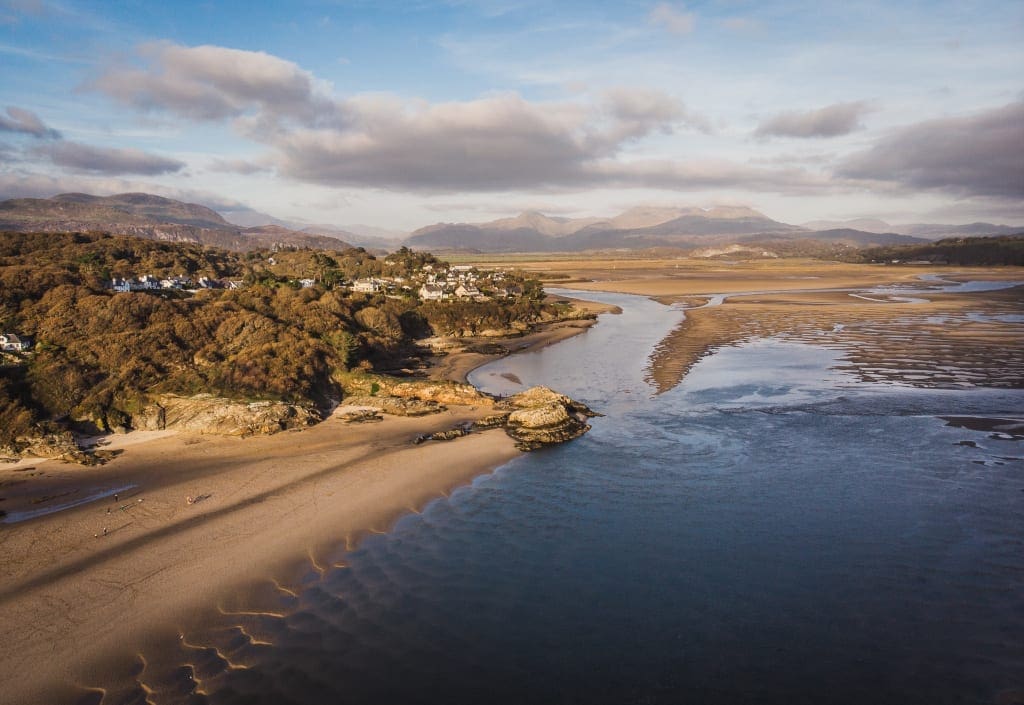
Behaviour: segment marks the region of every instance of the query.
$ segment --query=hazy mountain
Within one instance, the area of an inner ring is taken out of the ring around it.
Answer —
[[[505,230],[531,230],[550,237],[562,237],[573,233],[593,223],[600,222],[598,218],[573,219],[548,216],[536,211],[526,211],[515,217],[496,220],[480,226],[492,229]]]
[[[399,242],[408,236],[409,232],[393,229],[385,228],[362,224],[345,224],[337,226],[340,230],[345,231],[357,237],[367,237]]]
[[[979,222],[964,225],[930,224],[915,223],[894,225],[878,219],[861,218],[852,220],[840,221],[817,220],[804,223],[803,227],[816,231],[840,229],[853,229],[861,231],[877,233],[893,233],[931,239],[950,237],[964,237],[1013,234],[1022,231],[1022,226],[1010,226]]]
[[[247,228],[242,231],[244,235],[259,242],[264,246],[276,244],[303,246],[322,249],[345,249],[351,247],[351,244],[333,235],[297,231],[278,225],[265,225],[260,227]]]
[[[239,209],[222,209],[218,211],[226,220],[235,225],[243,227],[260,227],[266,225],[276,225],[295,230],[301,230],[301,226],[297,226],[296,223],[281,219],[275,217],[266,213],[246,208]]]
[[[982,222],[963,225],[924,224],[913,224],[896,226],[895,230],[901,233],[931,239],[938,239],[950,237],[967,237],[993,235],[1009,235],[1018,233],[1024,230],[1024,226],[1016,226],[998,225]]]
[[[103,197],[71,192],[46,199],[13,199],[0,202],[0,230],[53,232],[97,231],[171,241],[194,242],[236,250],[246,250],[277,245],[290,245],[342,250],[349,245],[345,242],[324,236],[298,232],[279,225],[271,225],[255,228],[242,228],[229,222],[218,213],[207,207],[143,193],[132,193]]]
[[[140,224],[156,222],[192,226],[201,228],[228,229],[232,227],[218,212],[204,206],[177,201],[145,193],[129,193],[106,197],[100,197],[82,193],[67,193],[44,199],[23,198],[0,202],[0,218],[6,227],[7,221],[16,220],[27,223],[57,220],[73,220],[92,225],[113,222]]]
[[[742,207],[721,206],[709,209],[689,207],[644,207],[632,208],[613,218],[593,219],[552,218],[536,212],[527,212],[515,217],[477,224],[437,224],[416,230],[406,242],[412,247],[440,250],[466,250],[486,252],[541,251],[578,251],[608,249],[696,248],[719,247],[737,243],[776,242],[798,243],[803,240],[813,240],[831,246],[860,247],[919,243],[923,239],[890,232],[877,233],[853,228],[834,228],[815,230],[776,221],[753,209]]]
[[[821,231],[843,229],[852,229],[865,232],[876,233],[888,233],[899,232],[896,228],[883,220],[866,218],[853,219],[841,221],[827,220],[820,220],[810,221],[802,224],[802,227],[812,231]]]
[[[454,250],[466,250],[484,252],[523,252],[559,250],[562,239],[546,235],[528,227],[511,229],[504,227],[494,227],[487,225],[440,223],[414,231],[406,241],[410,247],[435,251]]]

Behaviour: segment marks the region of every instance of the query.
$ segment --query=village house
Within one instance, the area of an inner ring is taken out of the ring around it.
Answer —
[[[185,289],[191,286],[192,282],[190,278],[183,275],[163,279],[159,282],[162,289]]]
[[[307,278],[303,278],[298,280],[301,288],[312,288],[316,283],[314,279]]]
[[[496,295],[508,298],[512,298],[520,296],[523,294],[522,288],[516,285],[510,285],[508,286],[500,286],[496,287],[495,292]]]
[[[21,352],[27,350],[31,347],[31,343],[28,339],[13,333],[2,333],[0,336],[0,350],[7,352]]]
[[[354,292],[367,293],[377,293],[381,288],[380,282],[372,278],[366,278],[362,279],[358,279],[353,282],[352,289]]]
[[[445,297],[445,293],[443,287],[433,283],[425,283],[419,290],[419,297],[425,301],[442,301]]]
[[[474,284],[460,284],[455,290],[455,295],[460,298],[472,298],[481,297],[482,295],[479,289]]]
[[[137,289],[140,290],[156,290],[161,288],[161,282],[156,276],[146,274],[137,279],[138,284],[137,287],[133,285],[133,290]]]

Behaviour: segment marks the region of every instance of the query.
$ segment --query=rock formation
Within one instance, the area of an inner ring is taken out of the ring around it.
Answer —
[[[245,436],[270,434],[285,430],[313,425],[321,419],[315,410],[300,405],[271,401],[243,402],[204,394],[190,397],[164,395],[132,418],[132,427],[142,430],[158,430],[169,429],[184,430],[207,434]]]
[[[505,426],[507,434],[515,439],[520,450],[530,451],[549,445],[561,443],[580,437],[591,428],[585,419],[599,415],[583,404],[543,386],[536,386],[516,395],[500,403],[499,407],[514,409],[508,415]]]

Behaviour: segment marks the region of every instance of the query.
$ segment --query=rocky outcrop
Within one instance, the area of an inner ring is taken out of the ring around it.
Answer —
[[[345,398],[345,406],[360,407],[374,409],[390,415],[401,416],[422,416],[437,413],[444,410],[444,406],[435,401],[428,401],[412,398],[405,398],[394,396],[354,396]]]
[[[295,428],[300,428],[315,424],[320,420],[320,416],[314,409],[290,403],[268,401],[246,402],[227,399],[204,394],[190,397],[167,395],[160,397],[157,402],[146,407],[132,417],[132,424],[136,429],[145,430],[177,429],[207,434],[239,436],[265,435]]]
[[[359,423],[378,422],[384,419],[376,409],[355,409],[350,411],[346,411],[338,414],[338,418],[345,423]]]
[[[367,373],[350,373],[341,379],[346,396],[346,403],[350,403],[350,397],[395,397],[436,403],[442,405],[491,406],[495,403],[494,399],[480,392],[472,385],[446,381],[420,380],[408,380]]]
[[[109,451],[94,451],[88,452],[79,447],[73,434],[69,430],[32,436],[18,437],[11,446],[0,447],[0,456],[10,461],[16,461],[22,458],[56,459],[86,465],[99,465],[113,457],[114,453]]]
[[[505,428],[508,435],[515,439],[520,450],[529,451],[546,446],[565,442],[580,437],[591,428],[585,419],[599,415],[580,402],[575,401],[546,387],[538,386],[529,389],[502,402],[499,406],[512,409],[507,417]]]
[[[472,425],[472,430],[482,430],[504,426],[507,434],[516,441],[517,448],[524,451],[531,451],[550,445],[558,444],[580,437],[592,428],[585,420],[591,417],[600,416],[585,405],[545,387],[539,386],[493,404],[498,412],[481,418]],[[453,431],[419,438],[417,442],[429,440],[444,440],[466,434],[470,429],[458,429]]]

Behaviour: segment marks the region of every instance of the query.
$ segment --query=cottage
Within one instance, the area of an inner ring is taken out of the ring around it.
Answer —
[[[114,278],[110,283],[111,288],[116,292],[131,292],[131,280],[119,278]]]
[[[21,352],[31,348],[31,343],[28,339],[13,333],[2,333],[0,336],[0,350],[7,352]]]
[[[307,278],[303,278],[298,280],[301,288],[312,288],[316,283],[314,279]]]
[[[431,283],[423,284],[418,292],[421,299],[425,301],[442,301],[445,297],[444,287]]]
[[[369,293],[376,293],[381,289],[380,282],[372,278],[368,278],[364,279],[358,279],[353,282],[352,289],[354,292]]]
[[[495,293],[500,296],[503,296],[507,298],[512,298],[524,295],[523,294],[523,289],[516,285],[510,285],[508,286],[500,286],[496,288]]]
[[[474,284],[460,284],[455,290],[455,295],[460,298],[472,298],[482,296],[480,291]]]

